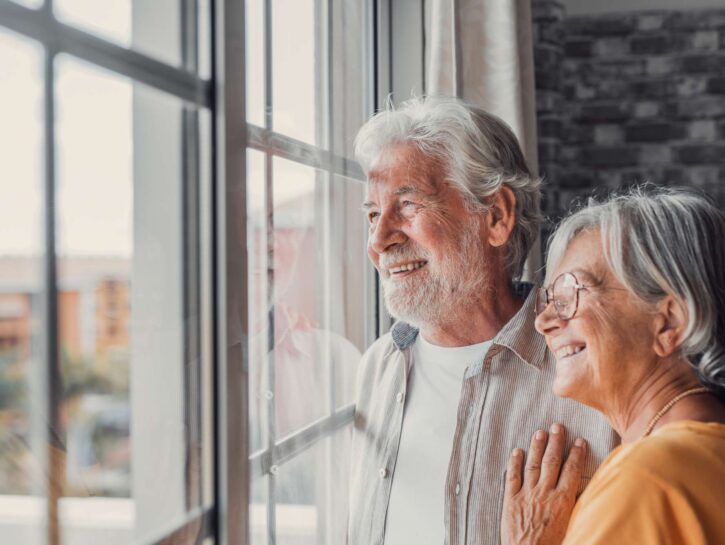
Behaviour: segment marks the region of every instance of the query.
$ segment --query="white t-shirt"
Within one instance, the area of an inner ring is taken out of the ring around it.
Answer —
[[[385,529],[384,545],[441,545],[444,541],[444,507],[446,478],[449,464],[463,379],[466,368],[483,360],[492,341],[461,347],[439,347],[428,342],[419,334],[413,347],[413,361],[407,387],[407,396],[397,459],[394,471]]]

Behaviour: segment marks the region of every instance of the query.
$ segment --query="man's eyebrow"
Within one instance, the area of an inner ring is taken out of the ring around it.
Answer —
[[[399,196],[409,194],[418,194],[423,193],[418,187],[409,185],[410,186],[403,186],[395,190],[392,194],[395,196]],[[362,202],[361,209],[364,211],[368,211],[373,208],[377,207],[376,203],[370,201]]]
[[[422,192],[418,187],[414,186],[402,186],[393,192],[393,195],[398,196],[406,194],[411,194],[422,193]]]

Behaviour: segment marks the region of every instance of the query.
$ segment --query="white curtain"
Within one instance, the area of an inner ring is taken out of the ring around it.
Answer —
[[[530,168],[535,175],[538,171],[535,88],[534,78],[531,0],[426,0],[426,94],[455,95],[498,116],[508,123],[519,140]],[[538,240],[530,254],[524,277],[530,280],[541,265]]]

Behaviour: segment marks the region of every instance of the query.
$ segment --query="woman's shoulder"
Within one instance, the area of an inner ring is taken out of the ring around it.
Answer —
[[[690,421],[678,421],[664,426],[651,435],[633,444],[621,447],[603,464],[602,469],[609,473],[636,473],[654,480],[661,479],[671,485],[679,481],[678,474],[684,483],[689,479],[700,477],[706,479],[718,475],[725,477],[725,424]]]

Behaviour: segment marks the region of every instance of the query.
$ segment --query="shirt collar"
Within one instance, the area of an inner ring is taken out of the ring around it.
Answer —
[[[531,283],[515,282],[513,287],[516,295],[526,298],[523,306],[503,327],[493,339],[493,343],[503,346],[509,349],[524,362],[541,369],[546,349],[546,344],[543,337],[535,331],[534,325],[535,315],[534,309],[536,294]],[[417,328],[405,322],[399,321],[393,325],[391,332],[392,339],[396,347],[400,350],[404,350],[413,344],[419,332]]]

